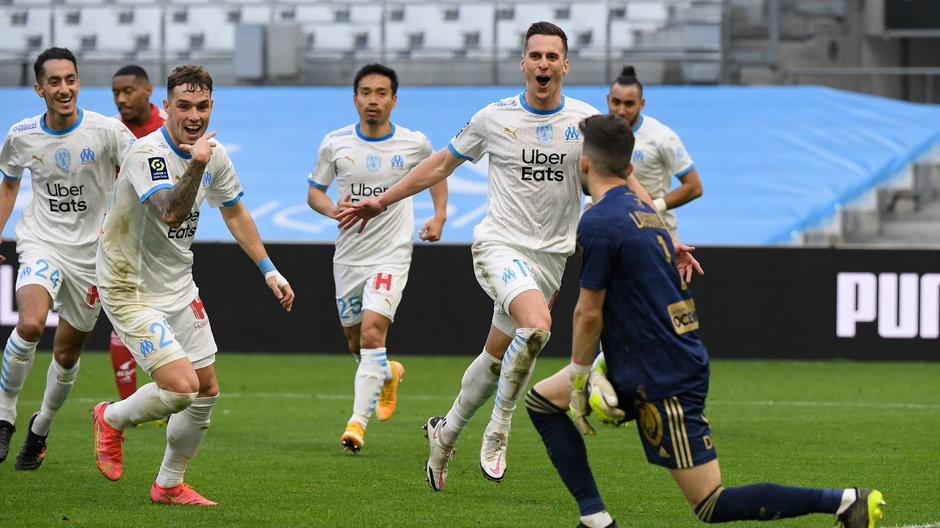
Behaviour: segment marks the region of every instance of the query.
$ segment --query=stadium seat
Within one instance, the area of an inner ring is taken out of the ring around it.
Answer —
[[[18,7],[5,9],[0,17],[0,52],[17,54],[24,53],[28,54],[35,51],[39,51],[51,45],[50,36],[50,23],[52,11],[49,7],[34,7],[27,9]]]

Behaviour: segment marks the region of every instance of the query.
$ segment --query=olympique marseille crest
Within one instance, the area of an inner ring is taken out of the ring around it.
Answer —
[[[381,167],[381,158],[378,154],[374,153],[370,153],[367,158],[367,168],[370,172],[374,172],[378,171]]]
[[[553,141],[553,129],[551,124],[542,124],[537,127],[536,132],[536,137],[539,144],[544,145],[550,145]]]

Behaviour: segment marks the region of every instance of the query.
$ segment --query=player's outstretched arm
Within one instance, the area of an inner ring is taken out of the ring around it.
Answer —
[[[239,201],[229,206],[225,206],[220,209],[224,222],[241,248],[258,266],[264,275],[266,283],[285,310],[290,312],[295,296],[287,280],[276,269],[267,254],[259,235],[254,221],[242,202]]]
[[[339,227],[345,229],[352,228],[362,220],[358,232],[362,232],[369,219],[378,215],[390,205],[430,187],[446,179],[464,160],[457,158],[446,148],[439,151],[423,161],[410,172],[401,180],[375,199],[358,202],[335,217],[339,220]]]
[[[13,179],[2,177],[0,180],[0,234],[7,222],[8,221],[14,207],[20,184],[20,179]],[[0,254],[0,262],[5,262],[5,257]],[[0,242],[2,242],[2,233],[0,235]]]
[[[448,191],[446,179],[430,187],[430,192],[434,206],[435,213],[433,217],[425,223],[423,227],[419,232],[419,237],[423,240],[433,242],[440,240],[444,224],[446,221],[446,211]]]

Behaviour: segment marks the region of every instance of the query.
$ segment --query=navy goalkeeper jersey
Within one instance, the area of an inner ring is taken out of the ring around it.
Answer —
[[[675,258],[670,235],[659,216],[625,185],[610,189],[602,199],[584,213],[578,226],[577,237],[582,259],[580,286],[589,289],[606,289],[601,340],[608,367],[608,376],[621,394],[648,401],[658,400],[694,389],[701,389],[709,374],[707,349],[697,335],[698,319],[694,302],[675,265]]]

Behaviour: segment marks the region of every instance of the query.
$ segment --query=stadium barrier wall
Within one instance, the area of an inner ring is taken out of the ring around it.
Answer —
[[[696,253],[706,272],[691,283],[701,325],[699,333],[714,358],[903,360],[940,361],[940,251],[771,247],[699,247]],[[346,345],[336,314],[332,275],[332,245],[268,244],[268,250],[275,264],[290,281],[298,297],[291,314],[283,311],[263,283],[260,273],[235,244],[197,243],[193,247],[196,257],[195,276],[221,352],[232,351],[268,353],[345,353]],[[409,283],[387,342],[393,354],[478,354],[490,323],[492,303],[475,282],[468,245],[419,245],[415,248]],[[554,332],[544,354],[561,357],[570,353],[571,315],[577,296],[578,260],[572,257],[553,311]],[[0,251],[8,260],[0,266],[0,335],[4,340],[16,323],[14,288],[16,259],[13,242],[2,242]],[[103,314],[87,349],[106,350],[110,326]],[[41,348],[51,349],[52,331],[46,331]]]

